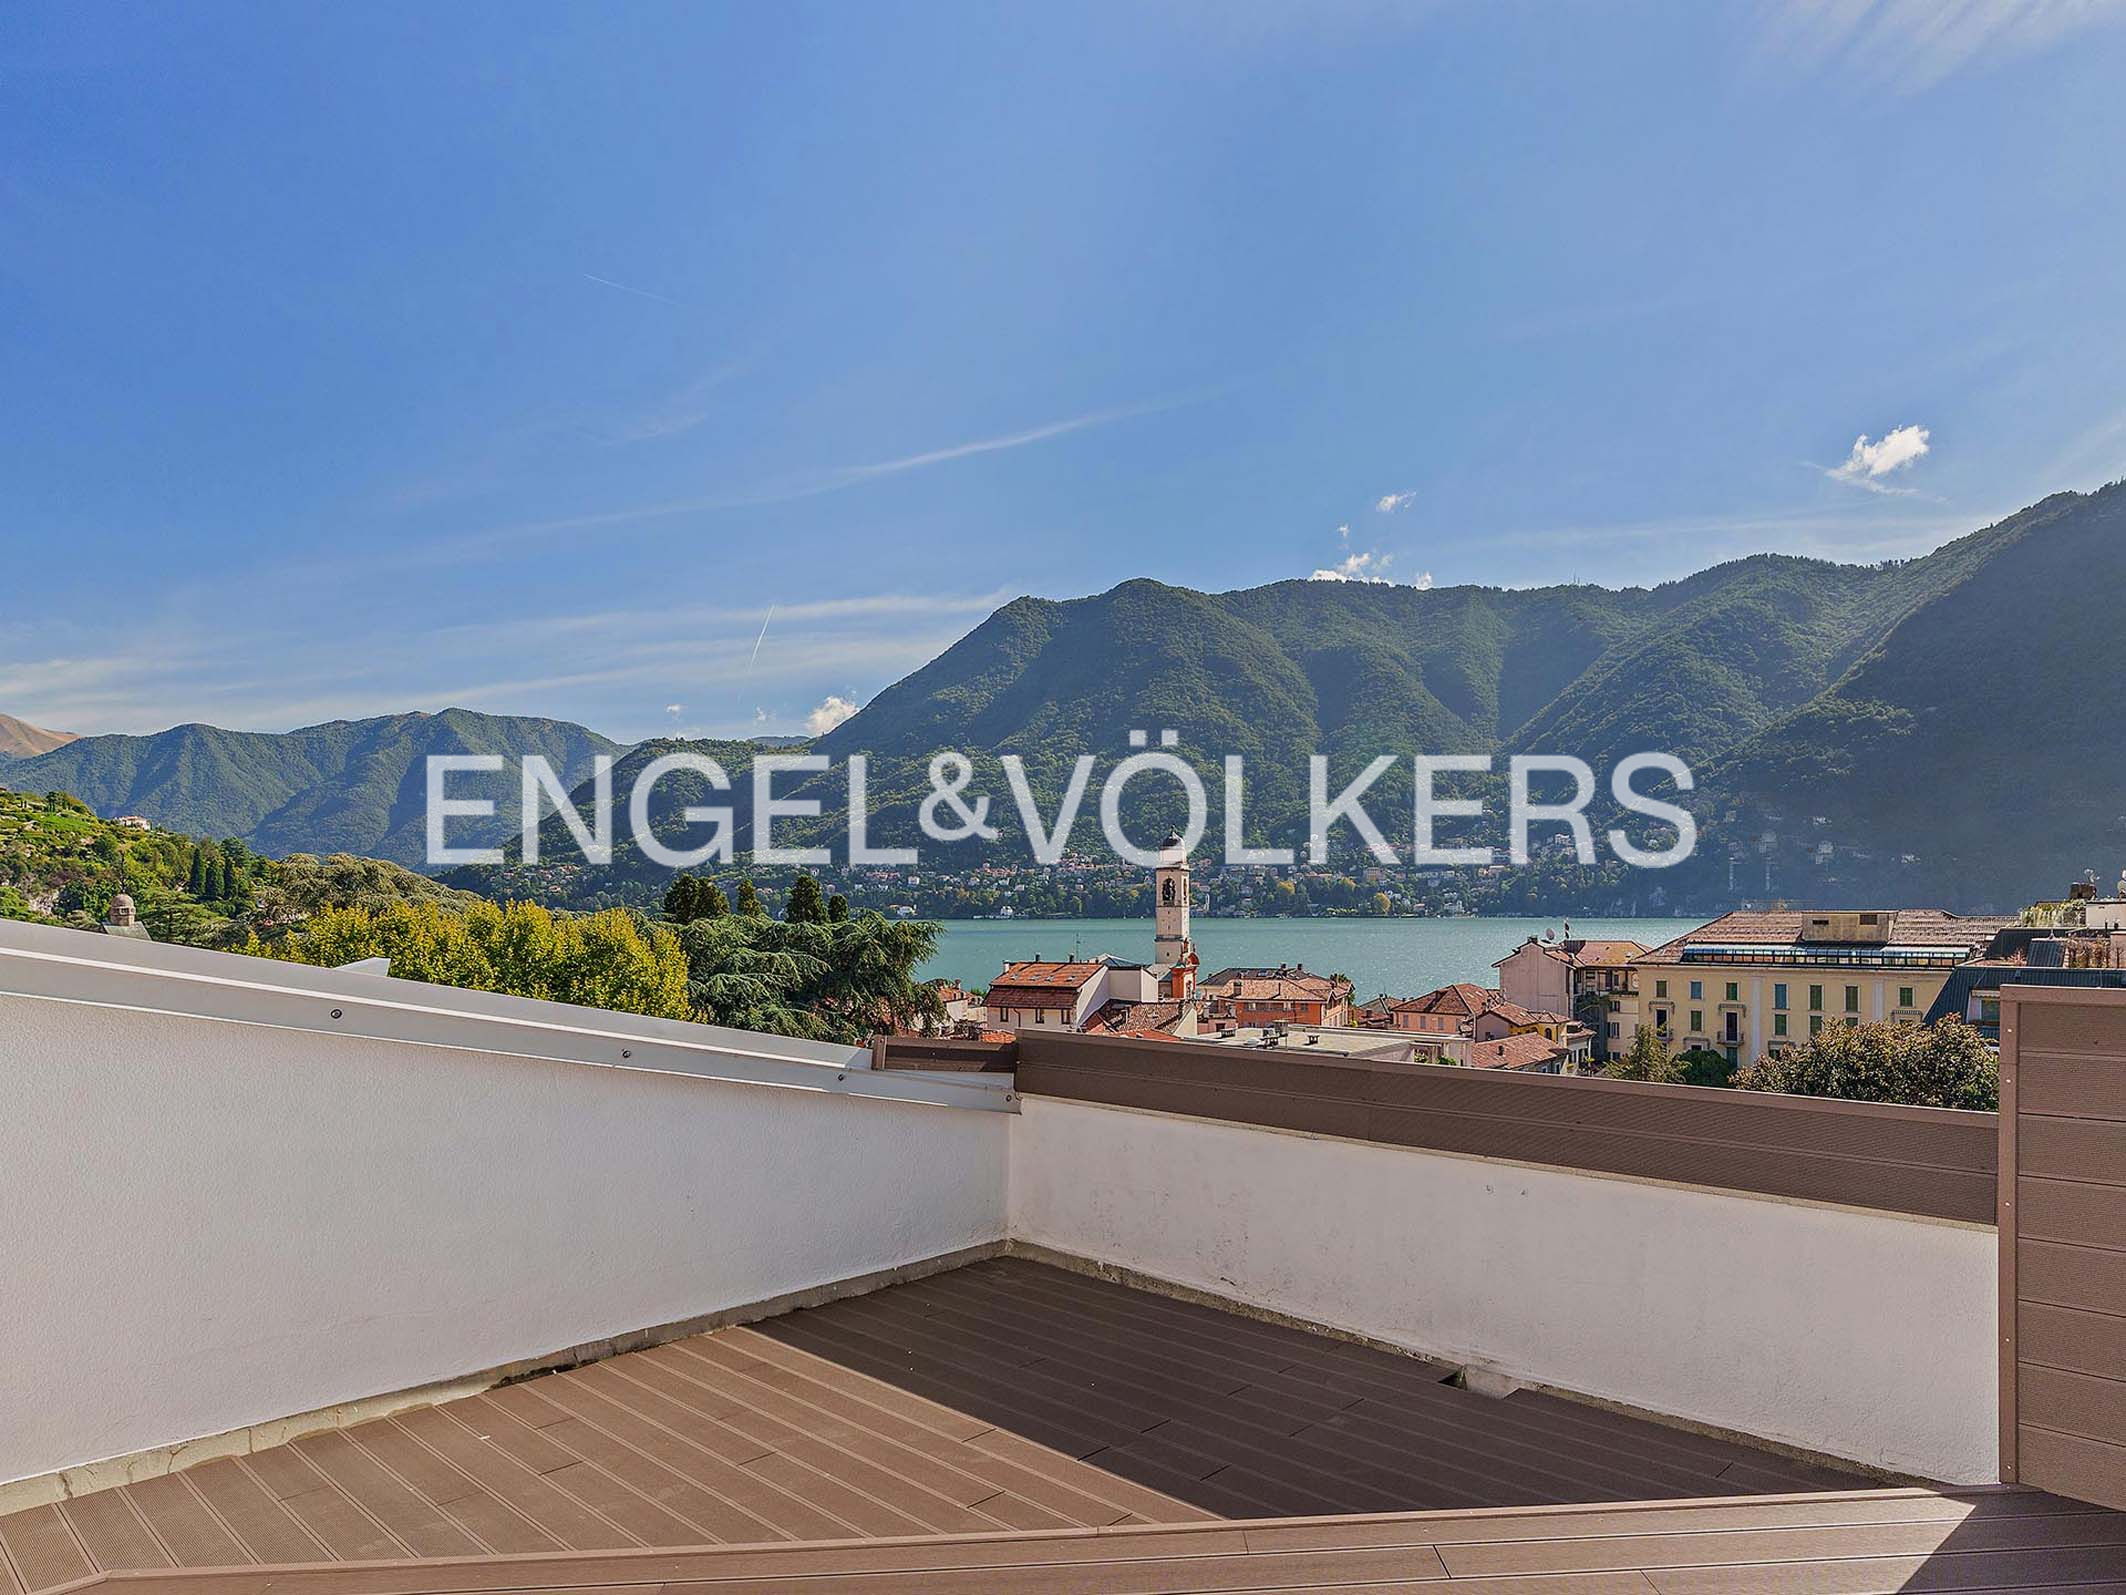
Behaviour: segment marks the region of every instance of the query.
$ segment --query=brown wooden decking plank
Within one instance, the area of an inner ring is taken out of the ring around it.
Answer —
[[[691,1496],[670,1498],[675,1508],[682,1506],[699,1522],[708,1512],[736,1512],[761,1526],[757,1534],[736,1523],[721,1537],[732,1540],[774,1539],[829,1540],[854,1535],[855,1527],[778,1488],[641,1412],[619,1405],[584,1384],[565,1384],[556,1380],[555,1397],[580,1420],[637,1452],[710,1498],[707,1502]],[[609,1468],[618,1466],[617,1461],[601,1458]]]
[[[1082,1490],[1098,1499],[1164,1523],[1214,1520],[1216,1515],[1156,1487],[1116,1476],[1094,1463],[1081,1463],[1021,1435],[1002,1429],[993,1429],[966,1442],[967,1446],[1026,1469],[1029,1474],[1050,1478],[1069,1488]],[[1035,1499],[1044,1499],[1031,1483],[1014,1479],[1012,1488]]]
[[[1319,1351],[1323,1362],[1340,1361],[1325,1350],[1294,1341],[1303,1332],[1056,1268],[1002,1258],[937,1278],[949,1280],[962,1273],[973,1275],[966,1288],[1070,1321],[1101,1324],[1116,1332],[1136,1335],[1261,1376],[1278,1372]],[[1341,1344],[1317,1336],[1340,1351]]]
[[[1474,1577],[1501,1573],[1593,1571],[1607,1569],[1706,1566],[1928,1555],[1947,1550],[1963,1553],[2100,1546],[2126,1549],[2126,1517],[2080,1516],[2062,1519],[1999,1518],[1980,1521],[1766,1528],[1659,1535],[1630,1534],[1441,1546],[1443,1558],[1454,1577]]]
[[[557,1438],[687,1525],[691,1538],[681,1543],[746,1543],[784,1538],[784,1534],[772,1524],[585,1420],[571,1417],[550,1427]]]
[[[529,1426],[518,1421],[511,1413],[484,1393],[441,1405],[436,1409],[478,1437],[499,1447],[530,1472],[546,1475],[575,1464],[581,1459],[541,1431],[543,1426]],[[557,1420],[567,1415],[554,1408]]]
[[[949,1274],[918,1282],[928,1297],[909,1287],[894,1292],[900,1300],[930,1301],[932,1321],[960,1331],[956,1339],[981,1341],[1007,1338],[1021,1345],[1043,1347],[1047,1359],[1066,1353],[1090,1366],[1107,1368],[1121,1377],[1155,1379],[1175,1392],[1190,1391],[1205,1399],[1216,1399],[1250,1383],[1250,1375],[1230,1360],[1191,1356],[1164,1341],[1082,1322],[1073,1325],[1062,1313],[1045,1312],[1009,1296],[993,1296],[974,1288],[951,1286]]]
[[[1398,1548],[1192,1558],[1179,1556],[1103,1563],[1032,1561],[975,1568],[926,1568],[887,1572],[805,1574],[801,1582],[806,1595],[918,1595],[922,1592],[977,1592],[981,1595],[1151,1595],[1155,1592],[1222,1591],[1327,1588],[1445,1580],[1436,1556],[1424,1548]],[[708,1595],[748,1595],[776,1588],[773,1580],[715,1580],[671,1585],[668,1589]]]
[[[562,1550],[560,1542],[388,1418],[349,1428],[346,1436],[495,1554],[504,1554]]]
[[[1219,1527],[1110,1538],[1082,1530],[1025,1536],[997,1533],[983,1536],[845,1541],[837,1544],[715,1547],[673,1551],[593,1553],[524,1558],[485,1558],[470,1562],[378,1564],[363,1568],[334,1565],[238,1575],[224,1595],[394,1595],[512,1589],[631,1590],[637,1595],[662,1583],[778,1578],[777,1590],[804,1590],[803,1578],[814,1574],[958,1568],[1008,1567],[1032,1563],[1081,1564],[1224,1556],[1238,1559],[1246,1549],[1239,1529]]]
[[[994,1426],[1001,1423],[1067,1455],[1082,1456],[1125,1439],[1139,1430],[1091,1420],[1071,1406],[1028,1398],[1003,1383],[960,1367],[919,1365],[912,1356],[885,1345],[859,1327],[795,1315],[760,1327],[785,1343],[951,1406]]]
[[[780,1370],[793,1389],[816,1382],[835,1389],[851,1388],[861,1399],[922,1426],[961,1440],[985,1430],[991,1425],[948,1406],[935,1402],[748,1328],[735,1328],[719,1332],[713,1339],[737,1347]]]
[[[721,1414],[715,1421],[867,1497],[932,1533],[977,1532],[1002,1525],[931,1487],[928,1477],[940,1471],[924,1455],[896,1447],[895,1461],[921,1477],[866,1459],[851,1442],[848,1426],[833,1420],[809,1426],[783,1421],[749,1405],[742,1391],[702,1385],[672,1365],[672,1360],[640,1352],[630,1359],[630,1374],[681,1405]],[[675,1353],[681,1364],[691,1360]]]
[[[2055,1552],[1942,1553],[1889,1558],[1865,1558],[1643,1570],[1659,1595],[1915,1595],[1978,1590],[2036,1592],[2077,1586],[2077,1595],[2097,1595],[2102,1588],[2126,1588],[2126,1559],[2106,1550]]]
[[[76,1497],[60,1503],[60,1507],[96,1566],[102,1570],[166,1568],[174,1564],[170,1556],[120,1490],[107,1490]]]
[[[1605,1470],[1618,1480],[1612,1494],[1673,1493],[1679,1486],[1700,1494],[1700,1481],[1756,1453],[1698,1435],[1679,1442],[1662,1426],[1588,1408],[1593,1417],[1573,1421],[1562,1436],[1533,1411],[1527,1415],[1438,1383],[1439,1364],[1342,1342],[1283,1326],[1258,1324],[1207,1308],[1007,1258],[997,1262],[1016,1265],[1012,1287],[1028,1297],[1041,1296],[1064,1312],[1098,1310],[1117,1323],[1134,1316],[1143,1323],[1209,1315],[1262,1334],[1274,1334],[1297,1361],[1275,1377],[1280,1395],[1305,1362],[1321,1388],[1346,1407],[1363,1393],[1445,1415],[1465,1407],[1472,1422],[1496,1429],[1519,1429],[1539,1451],[1579,1450],[1579,1468]],[[985,1263],[924,1282],[934,1287],[952,1287],[962,1275],[996,1268]],[[1648,1466],[1623,1467],[1623,1458],[1637,1454]]]
[[[701,1449],[738,1466],[770,1451],[773,1447],[724,1424],[695,1406],[677,1401],[620,1367],[617,1358],[615,1362],[575,1370],[556,1379],[556,1400],[569,1405],[568,1394],[580,1389],[627,1411],[646,1416],[680,1434]]]
[[[1412,1353],[1385,1350],[1291,1325],[1254,1317],[1205,1302],[1196,1302],[1023,1259],[999,1259],[975,1267],[991,1271],[980,1277],[1027,1298],[1052,1304],[1059,1311],[1109,1314],[1119,1323],[1134,1326],[1155,1323],[1162,1339],[1189,1340],[1209,1347],[1238,1367],[1243,1361],[1270,1365],[1265,1371],[1303,1367],[1363,1376],[1386,1372],[1393,1378],[1410,1369],[1420,1377],[1443,1378],[1454,1370],[1451,1364]]]
[[[934,1436],[915,1440],[916,1447],[943,1457],[969,1456],[1010,1494],[1060,1518],[1070,1526],[1099,1528],[1134,1514],[1112,1497],[1122,1492],[1111,1487],[1111,1477],[1094,1467],[1023,1441],[1030,1451],[1043,1454],[1040,1467],[1030,1467],[977,1446],[973,1441],[956,1441]],[[1170,1505],[1193,1514],[1178,1501]],[[1178,1513],[1154,1521],[1174,1521]]]
[[[122,1489],[175,1563],[182,1567],[228,1566],[251,1560],[247,1549],[213,1513],[182,1474],[166,1474],[126,1485]]]
[[[432,1557],[467,1555],[494,1548],[461,1527],[438,1503],[422,1495],[343,1432],[334,1429],[301,1437],[292,1444],[334,1485],[385,1526],[417,1556]]]
[[[636,1543],[628,1535],[516,1461],[494,1443],[484,1440],[433,1407],[397,1414],[392,1421],[519,1512],[568,1549],[607,1549]]]
[[[657,1365],[657,1372],[673,1376],[668,1392],[685,1402],[689,1391],[702,1391],[712,1406],[737,1401],[720,1421],[862,1492],[935,1533],[971,1533],[1002,1526],[998,1521],[968,1506],[998,1488],[971,1475],[948,1470],[917,1450],[889,1442],[844,1420],[802,1408],[782,1414],[761,1410],[735,1382],[727,1387],[704,1387],[669,1365]]]
[[[1090,1390],[1049,1370],[1054,1347],[1040,1346],[1029,1356],[1025,1347],[999,1343],[995,1338],[959,1331],[896,1305],[888,1291],[836,1304],[838,1320],[904,1349],[918,1367],[956,1371],[985,1383],[1006,1412],[1028,1399],[1047,1400],[1117,1434],[1140,1432],[1145,1425],[1140,1409],[1124,1395]],[[977,1410],[976,1415],[994,1418],[995,1413]]]
[[[2099,1509],[2034,1492],[1991,1492],[1958,1498],[1914,1489],[1775,1499],[1748,1497],[1674,1504],[1635,1503],[1604,1507],[1486,1510],[1464,1514],[1432,1513],[1247,1526],[1250,1544],[1270,1548],[1385,1542],[1414,1535],[1441,1546],[1511,1540],[1726,1531],[1751,1528],[1920,1523],[1947,1525],[2003,1518],[2089,1515]]]
[[[1545,1499],[1565,1504],[1592,1497],[1619,1499],[1688,1498],[1739,1493],[1739,1486],[1722,1482],[1716,1475],[1647,1462],[1624,1449],[1604,1450],[1573,1431],[1555,1433],[1500,1419],[1491,1400],[1471,1392],[1442,1388],[1442,1394],[1459,1398],[1447,1403],[1390,1407],[1368,1398],[1303,1433],[1313,1438],[1325,1433],[1371,1442],[1390,1455],[1430,1454],[1492,1483],[1482,1505],[1524,1504],[1520,1493],[1533,1488],[1526,1505]]]
[[[824,1422],[845,1421],[899,1446],[915,1448],[935,1457],[945,1454],[918,1443],[923,1436],[941,1432],[862,1398],[872,1383],[822,1358],[811,1358],[817,1382],[795,1387],[762,1383],[762,1375],[777,1372],[776,1367],[749,1356],[743,1348],[718,1345],[721,1336],[680,1344],[675,1351],[714,1363],[725,1371],[712,1377],[726,1381],[725,1387],[761,1409],[816,1429]],[[962,1420],[950,1432],[959,1437],[981,1432],[992,1425],[955,1413]],[[987,1471],[976,1469],[977,1479],[987,1481]]]
[[[26,1595],[26,1587],[15,1567],[3,1541],[0,1541],[0,1595]]]
[[[476,1426],[480,1434],[646,1546],[699,1544],[701,1529],[630,1487],[624,1480],[565,1445],[570,1420],[563,1413],[561,1422],[534,1429],[520,1424],[499,1406],[474,1407],[472,1402],[458,1402],[441,1409],[458,1422]]]
[[[1471,1468],[1467,1459],[1420,1444],[1405,1450],[1390,1449],[1366,1437],[1316,1427],[1294,1437],[1265,1436],[1222,1412],[1183,1414],[1151,1432],[1158,1436],[1188,1436],[1197,1448],[1243,1464],[1271,1479],[1287,1480],[1311,1494],[1332,1493],[1345,1480],[1345,1497],[1327,1510],[1351,1512],[1405,1511],[1495,1505],[1503,1494],[1513,1493],[1517,1502],[1531,1498],[1527,1488],[1512,1493],[1508,1480],[1489,1480]],[[1283,1516],[1313,1510],[1287,1507]]]
[[[237,1559],[269,1563],[282,1563],[329,1560],[329,1553],[279,1501],[233,1459],[219,1458],[184,1469],[186,1480],[198,1491],[220,1518],[243,1542],[248,1555]]]
[[[540,1428],[565,1420],[568,1415],[565,1410],[548,1401],[536,1386],[543,1381],[544,1375],[498,1386],[483,1393],[484,1399],[508,1412],[527,1428]]]
[[[929,1526],[916,1517],[836,1477],[826,1474],[783,1452],[775,1450],[745,1465],[746,1470],[853,1525],[859,1534],[870,1536],[895,1536],[925,1533]]]
[[[1081,1526],[1072,1519],[1009,1491],[1001,1490],[975,1504],[983,1514],[1014,1530],[1031,1531],[1058,1529]]]
[[[973,1507],[1003,1487],[990,1475],[971,1466],[980,1459],[963,1448],[951,1456],[921,1448],[912,1442],[931,1432],[864,1403],[835,1398],[836,1392],[822,1390],[818,1402],[802,1398],[756,1379],[747,1367],[773,1372],[773,1367],[726,1348],[680,1344],[673,1347],[673,1369],[713,1390],[723,1390],[768,1416],[838,1445],[869,1464],[917,1477],[927,1489],[960,1507]]]
[[[24,1584],[32,1591],[46,1589],[92,1575],[96,1570],[69,1524],[55,1505],[42,1505],[0,1516],[0,1541]]]

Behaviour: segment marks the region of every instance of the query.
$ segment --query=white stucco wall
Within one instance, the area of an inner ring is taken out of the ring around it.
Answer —
[[[1011,1226],[1015,1237],[1519,1378],[1942,1482],[1997,1481],[1994,1231],[1363,1144],[1030,1097],[1013,1123]]]
[[[1005,1226],[1009,1115],[19,997],[0,995],[0,1483],[448,1378],[997,1240]]]

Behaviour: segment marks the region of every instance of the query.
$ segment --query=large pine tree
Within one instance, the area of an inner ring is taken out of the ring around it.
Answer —
[[[808,873],[801,873],[796,877],[785,906],[785,921],[792,924],[823,924],[827,917],[825,900],[817,879]]]

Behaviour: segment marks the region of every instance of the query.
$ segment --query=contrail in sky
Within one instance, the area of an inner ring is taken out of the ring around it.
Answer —
[[[748,669],[749,673],[757,661],[757,657],[768,626],[772,619],[776,606],[771,603],[759,633],[756,638],[756,642],[749,660]]]
[[[653,292],[585,272],[581,276],[591,282],[649,299],[657,302],[676,307],[682,307],[681,302]]]

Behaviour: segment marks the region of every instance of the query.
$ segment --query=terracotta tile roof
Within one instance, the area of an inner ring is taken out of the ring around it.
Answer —
[[[1503,1000],[1497,988],[1487,988],[1468,982],[1456,982],[1415,998],[1393,1000],[1390,1004],[1391,1011],[1444,1015],[1465,1018],[1472,1018],[1494,1003]]]
[[[1472,1043],[1468,1066],[1481,1069],[1521,1070],[1537,1067],[1563,1055],[1567,1049],[1537,1034],[1512,1035],[1493,1042]]]
[[[1084,1032],[1133,1036],[1156,1035],[1166,1038],[1167,1030],[1179,1020],[1185,1007],[1178,1001],[1131,1002],[1115,998],[1105,1003],[1082,1026]]]
[[[1628,939],[1606,939],[1585,941],[1575,956],[1575,961],[1579,966],[1621,964],[1647,951],[1644,945]]]
[[[1538,1012],[1496,996],[1474,1018],[1486,1014],[1494,1014],[1515,1025],[1530,1025],[1542,1023],[1557,1023],[1567,1016]]]
[[[1499,967],[1518,954],[1532,950],[1574,968],[1623,963],[1647,950],[1642,944],[1626,939],[1543,941],[1531,939],[1514,948],[1505,958],[1494,961],[1492,967]]]
[[[1347,977],[1317,975],[1298,965],[1270,968],[1225,968],[1198,982],[1198,989],[1209,995],[1250,1000],[1285,1000],[1334,1001],[1350,994],[1351,984]]]
[[[1822,916],[1823,910],[1746,910],[1729,913],[1635,957],[1634,963],[1674,963],[1688,946],[1699,944],[1798,946],[1811,921]],[[1903,909],[1892,911],[1885,946],[1983,949],[1997,931],[2016,922],[2006,917],[1956,915],[1940,909]]]
[[[1018,961],[1007,962],[991,989],[996,986],[1078,988],[1101,972],[1104,966],[1099,961]]]

